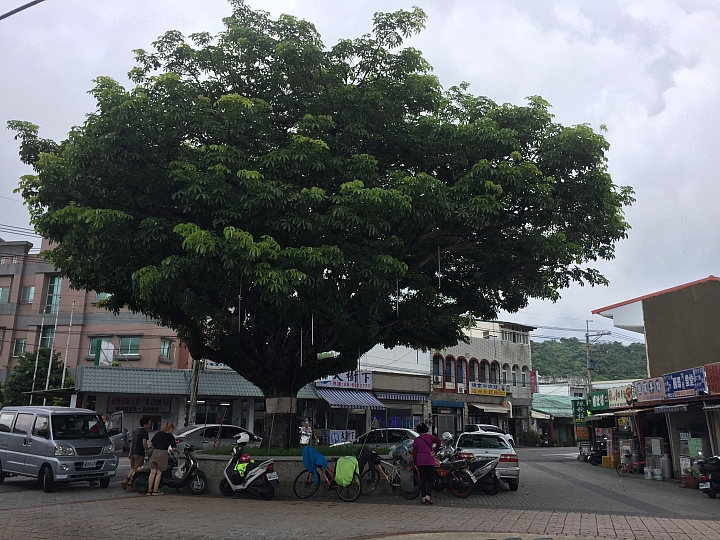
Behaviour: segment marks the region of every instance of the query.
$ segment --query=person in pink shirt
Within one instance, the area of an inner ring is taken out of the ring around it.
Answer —
[[[420,434],[413,442],[412,447],[413,458],[418,470],[420,478],[421,504],[433,504],[431,500],[432,489],[435,479],[435,468],[436,464],[435,453],[440,447],[442,443],[441,440],[429,433],[429,429],[425,422],[417,425],[416,431]]]

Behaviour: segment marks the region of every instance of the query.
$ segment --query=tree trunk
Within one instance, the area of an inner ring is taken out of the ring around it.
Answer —
[[[297,399],[294,397],[281,397],[277,398],[266,398],[266,409],[265,426],[263,440],[261,447],[263,449],[278,448],[286,449],[299,446],[299,425],[297,421]]]

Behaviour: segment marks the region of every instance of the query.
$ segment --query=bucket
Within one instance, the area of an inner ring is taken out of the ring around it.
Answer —
[[[664,479],[668,479],[672,478],[672,463],[670,458],[667,454],[663,454],[661,458],[661,465],[662,475]]]
[[[651,480],[652,478],[652,469],[646,467],[644,470],[644,476],[646,480]]]
[[[662,473],[662,469],[659,469],[655,468],[657,469],[652,469],[652,476],[653,480],[657,480],[662,481],[663,479]]]

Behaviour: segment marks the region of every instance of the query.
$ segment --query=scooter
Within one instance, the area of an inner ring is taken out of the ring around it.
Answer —
[[[190,492],[194,495],[201,495],[206,491],[208,483],[206,475],[198,466],[197,461],[193,453],[194,447],[188,444],[183,451],[185,460],[182,466],[178,467],[178,461],[173,452],[169,452],[169,467],[161,475],[161,479],[159,487],[166,487],[176,489],[179,493],[179,489],[189,486]],[[133,486],[138,493],[146,494],[148,490],[150,471],[150,464],[147,460],[135,473],[133,477]]]
[[[592,449],[586,460],[594,466],[600,465],[602,462],[602,457],[607,455],[606,450],[606,443],[598,443],[596,447]]]
[[[704,459],[701,452],[697,463],[700,471],[699,488],[711,498],[715,498],[720,491],[720,456],[712,456]]]
[[[455,497],[461,498],[467,498],[471,493],[477,480],[475,476],[471,471],[467,459],[458,459],[457,452],[452,445],[452,436],[449,434],[443,434],[443,446],[436,452],[435,457],[439,464],[435,469],[435,483],[433,487],[433,491],[440,491],[445,488],[449,488]]]
[[[231,457],[224,470],[224,477],[221,481],[219,487],[221,493],[226,496],[233,496],[238,493],[245,492],[259,496],[264,500],[270,501],[279,487],[278,475],[274,470],[274,460],[270,459],[258,464],[253,461],[250,456],[244,453],[244,447],[249,441],[249,435],[241,432],[232,451]]]
[[[464,461],[467,465],[466,471],[472,476],[471,480],[473,481],[475,489],[479,489],[488,495],[496,495],[500,490],[500,474],[496,467],[499,463],[499,457],[488,459],[477,459],[472,453],[459,450],[454,447],[451,439],[443,439],[443,447],[436,453],[436,458],[442,462],[451,461]]]

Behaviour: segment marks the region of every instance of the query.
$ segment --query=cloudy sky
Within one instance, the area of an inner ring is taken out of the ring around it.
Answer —
[[[584,340],[582,332],[567,332],[559,329],[584,329],[588,319],[592,330],[612,329],[611,321],[590,314],[593,309],[720,273],[718,203],[719,199],[720,81],[720,4],[714,0],[662,1],[605,0],[601,2],[478,0],[339,1],[333,0],[253,0],[250,5],[276,16],[286,12],[314,22],[327,45],[371,31],[373,12],[409,9],[416,3],[428,13],[427,29],[407,43],[423,51],[445,88],[467,80],[473,93],[520,105],[528,95],[540,95],[552,104],[556,119],[563,124],[607,125],[610,145],[609,166],[615,184],[633,186],[638,201],[626,212],[632,228],[628,239],[618,244],[616,259],[596,265],[610,280],[610,287],[595,288],[572,286],[558,303],[534,302],[517,314],[502,314],[502,318],[539,327],[535,338],[574,335]],[[41,137],[62,140],[72,126],[79,125],[95,105],[87,93],[95,76],[108,75],[128,86],[126,74],[133,65],[133,48],[151,49],[151,42],[166,30],[218,32],[231,9],[225,0],[48,0],[0,22],[0,124],[16,119],[39,124]],[[7,240],[39,240],[28,235],[8,233],[8,227],[30,228],[28,215],[14,190],[21,175],[32,172],[18,161],[18,146],[11,131],[0,129],[0,236]],[[23,4],[28,0],[0,0],[0,15]],[[630,343],[640,336],[622,331]]]

